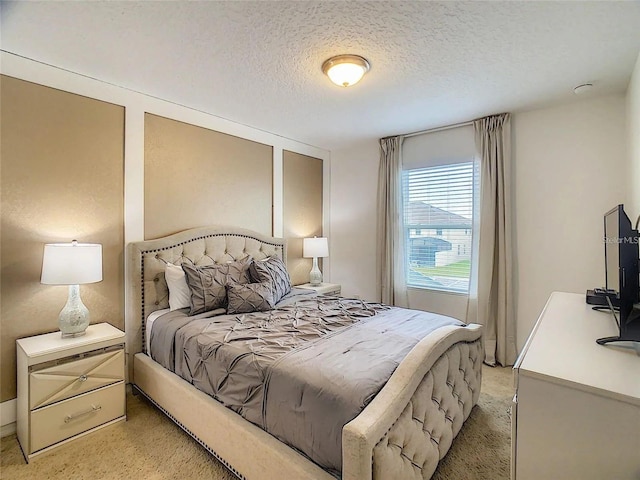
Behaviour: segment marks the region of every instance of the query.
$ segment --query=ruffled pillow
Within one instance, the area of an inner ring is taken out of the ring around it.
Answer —
[[[291,281],[285,264],[279,257],[268,257],[267,259],[251,262],[250,270],[252,281],[256,283],[270,283],[273,290],[275,303],[279,302],[281,298],[288,294],[291,290]]]
[[[197,266],[185,264],[182,265],[190,292],[190,309],[189,316],[225,307],[227,302],[226,284],[244,284],[250,282],[249,267],[251,263],[251,257],[245,257],[244,259],[224,264],[215,264],[204,266]]]
[[[227,314],[247,313],[270,310],[275,306],[274,296],[271,283],[267,282],[262,283],[232,284],[227,284],[227,299],[228,297],[227,310]]]

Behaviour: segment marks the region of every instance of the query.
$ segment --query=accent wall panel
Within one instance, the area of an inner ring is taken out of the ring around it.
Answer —
[[[124,330],[124,108],[119,106],[1,75],[0,79],[1,163],[1,314],[1,401],[14,398],[16,394],[15,339],[58,330],[58,316],[67,299],[68,287],[62,286],[40,285],[40,278],[44,243],[67,242],[74,240],[103,244],[103,282],[81,286],[82,299],[90,311],[92,323],[108,322]]]
[[[288,242],[287,265],[293,284],[300,284],[309,282],[309,272],[312,266],[312,259],[303,258],[302,239],[306,237],[322,236],[323,214],[323,160],[284,150],[283,158],[283,233]],[[323,265],[319,258],[320,269]]]
[[[230,225],[251,229],[267,235],[272,235],[273,211],[273,152],[270,146],[147,113],[145,117],[145,181],[144,234],[146,239],[156,238],[190,228],[213,224]]]

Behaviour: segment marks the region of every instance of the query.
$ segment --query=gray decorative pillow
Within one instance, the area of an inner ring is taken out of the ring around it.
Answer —
[[[216,264],[204,266],[196,266],[183,263],[182,267],[185,273],[188,287],[191,293],[190,300],[190,309],[189,316],[224,307],[227,302],[226,285],[233,283],[244,284],[250,282],[249,269],[251,262],[251,257],[245,257],[244,259],[224,264]]]
[[[267,282],[262,283],[232,284],[227,284],[227,293],[228,299],[227,310],[227,314],[247,313],[270,310],[275,306],[273,291],[271,283]]]
[[[291,281],[284,262],[279,257],[270,257],[264,260],[251,262],[250,271],[253,282],[261,283],[266,282],[271,283],[273,290],[275,303],[279,302],[279,300],[291,291]]]

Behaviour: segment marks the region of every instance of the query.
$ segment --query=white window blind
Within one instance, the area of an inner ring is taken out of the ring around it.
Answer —
[[[475,164],[470,158],[469,161],[407,170],[403,172],[404,219],[407,259],[407,285],[452,292],[468,293],[471,264],[474,196],[477,174]]]

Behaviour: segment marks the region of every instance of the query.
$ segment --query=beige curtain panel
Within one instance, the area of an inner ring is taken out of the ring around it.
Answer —
[[[504,366],[513,365],[517,357],[515,339],[515,319],[513,298],[512,259],[511,192],[510,186],[511,169],[511,138],[510,113],[499,114],[474,121],[475,140],[480,162],[480,199],[476,262],[472,271],[472,280],[466,321],[485,325],[485,362],[491,365],[499,364]]]
[[[379,294],[382,302],[391,305],[403,307],[408,307],[408,301],[406,285],[405,266],[404,226],[402,196],[402,170],[401,149],[404,136],[398,136],[380,139],[380,156],[378,198],[378,261],[377,266]]]

